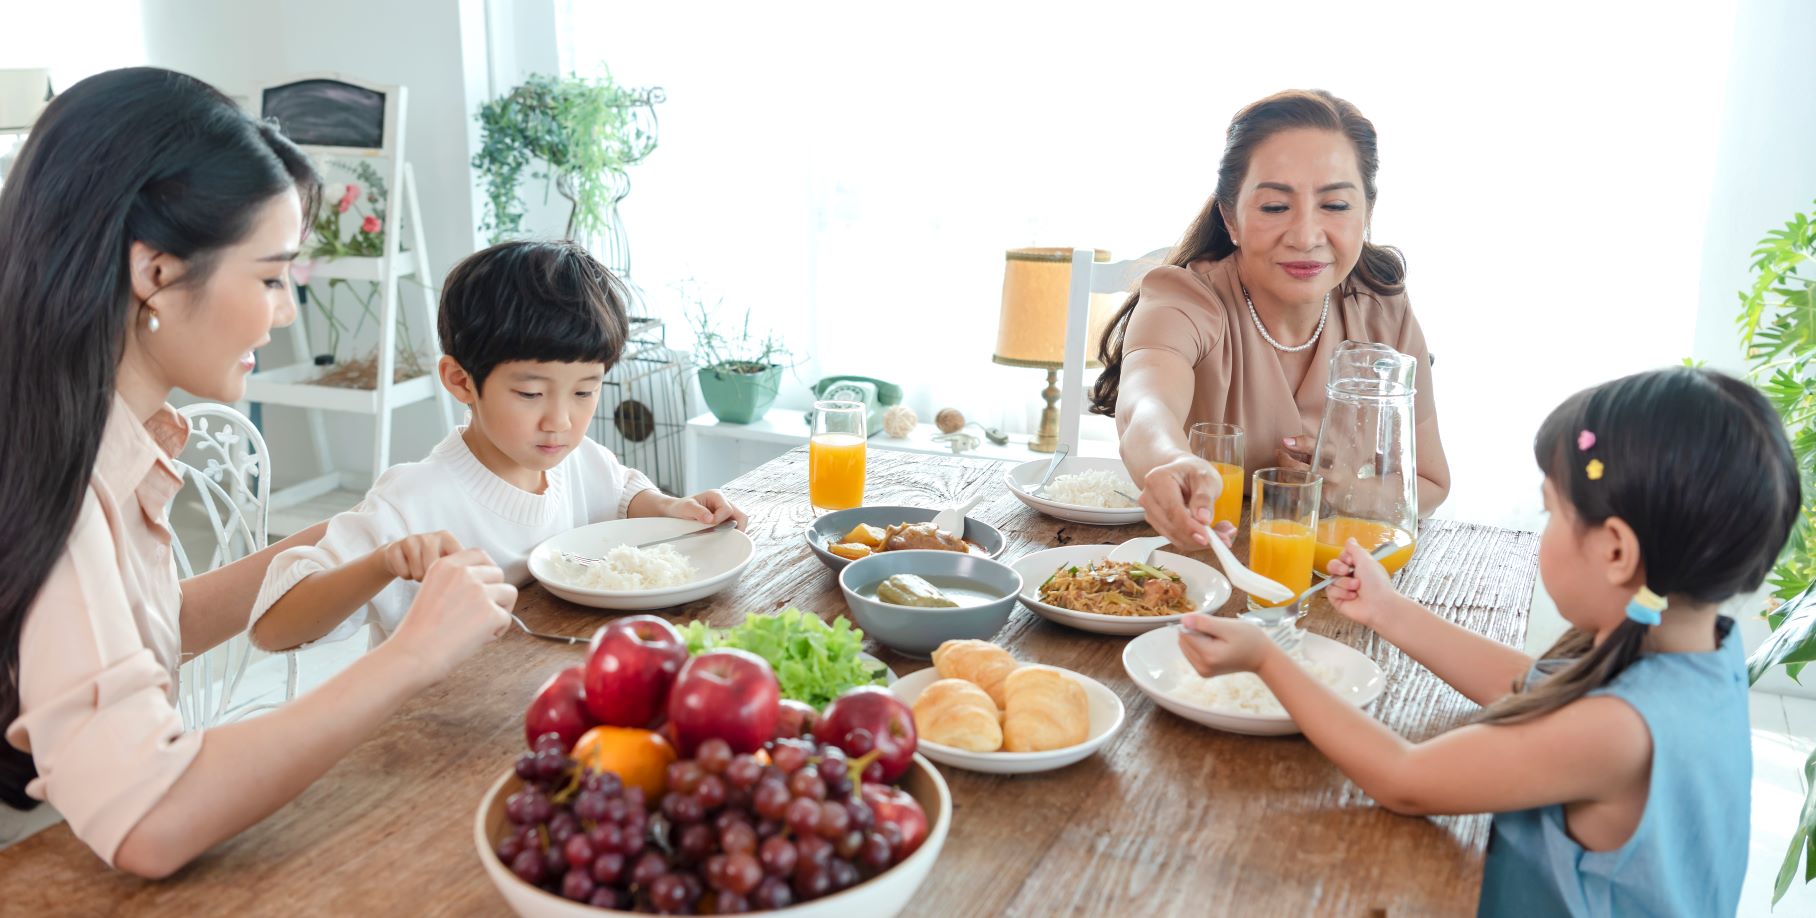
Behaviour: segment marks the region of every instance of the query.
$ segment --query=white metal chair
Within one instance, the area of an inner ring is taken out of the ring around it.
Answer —
[[[267,517],[272,475],[271,458],[261,434],[241,413],[225,405],[202,403],[179,409],[191,427],[185,455],[200,463],[176,462],[186,489],[193,483],[198,505],[211,526],[214,544],[203,573],[264,549],[267,541]],[[179,709],[189,730],[204,729],[277,706],[273,704],[233,704],[233,696],[257,652],[245,631],[182,664],[179,673]],[[173,530],[173,551],[180,577],[187,578],[198,572],[191,556]],[[296,655],[286,652],[287,677],[284,701],[295,697],[298,681]]]
[[[1131,293],[1149,270],[1165,264],[1170,249],[1157,249],[1138,258],[1118,262],[1094,263],[1094,247],[1077,247],[1073,250],[1071,279],[1069,284],[1066,341],[1061,375],[1060,442],[1077,456],[1079,448],[1079,430],[1085,404],[1083,374],[1089,358],[1088,323],[1091,294]]]

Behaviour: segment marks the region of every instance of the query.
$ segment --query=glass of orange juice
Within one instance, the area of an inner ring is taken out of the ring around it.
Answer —
[[[1322,478],[1307,470],[1268,468],[1256,471],[1252,477],[1252,495],[1248,566],[1255,572],[1278,582],[1299,594],[1310,586],[1319,510]],[[1247,606],[1252,612],[1291,603],[1264,603],[1251,595]]]
[[[1212,463],[1222,478],[1222,487],[1213,507],[1213,522],[1226,522],[1239,527],[1244,493],[1244,430],[1238,425],[1205,422],[1192,425],[1189,434],[1190,448],[1193,454]]]
[[[817,401],[814,405],[814,417],[809,448],[809,482],[810,500],[815,509],[838,510],[854,508],[862,505],[865,481],[866,426],[867,410],[863,403],[851,401]]]

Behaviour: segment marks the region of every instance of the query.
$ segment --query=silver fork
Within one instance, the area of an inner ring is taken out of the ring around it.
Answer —
[[[528,635],[536,638],[570,644],[575,644],[587,642],[589,638],[577,636],[560,635],[536,631],[529,628],[514,612],[510,617],[520,631]]]
[[[735,521],[728,519],[714,526],[671,537],[635,544],[632,548],[644,548],[681,541],[686,539],[709,534],[735,527]],[[558,555],[565,561],[589,567],[603,563],[603,559],[586,556],[559,550]]]

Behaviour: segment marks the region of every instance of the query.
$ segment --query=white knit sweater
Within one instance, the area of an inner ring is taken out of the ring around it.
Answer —
[[[529,493],[497,477],[474,456],[457,428],[422,461],[397,465],[382,474],[357,507],[334,516],[319,543],[280,552],[270,564],[249,620],[254,624],[272,605],[306,576],[353,561],[407,535],[446,530],[465,548],[483,548],[511,582],[521,586],[529,580],[527,558],[535,546],[550,537],[589,523],[625,517],[632,497],[655,486],[644,474],[621,464],[611,452],[587,437],[557,466],[547,472],[544,493]],[[335,642],[357,634],[368,622],[376,621],[387,637],[397,628],[418,591],[418,583],[397,579],[317,643]]]

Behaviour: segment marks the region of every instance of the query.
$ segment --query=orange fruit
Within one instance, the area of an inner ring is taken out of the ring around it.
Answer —
[[[640,787],[649,803],[657,802],[666,787],[666,766],[679,758],[673,746],[660,734],[649,730],[612,726],[599,726],[588,730],[576,743],[571,755],[581,765],[597,771],[615,773],[626,786]]]

